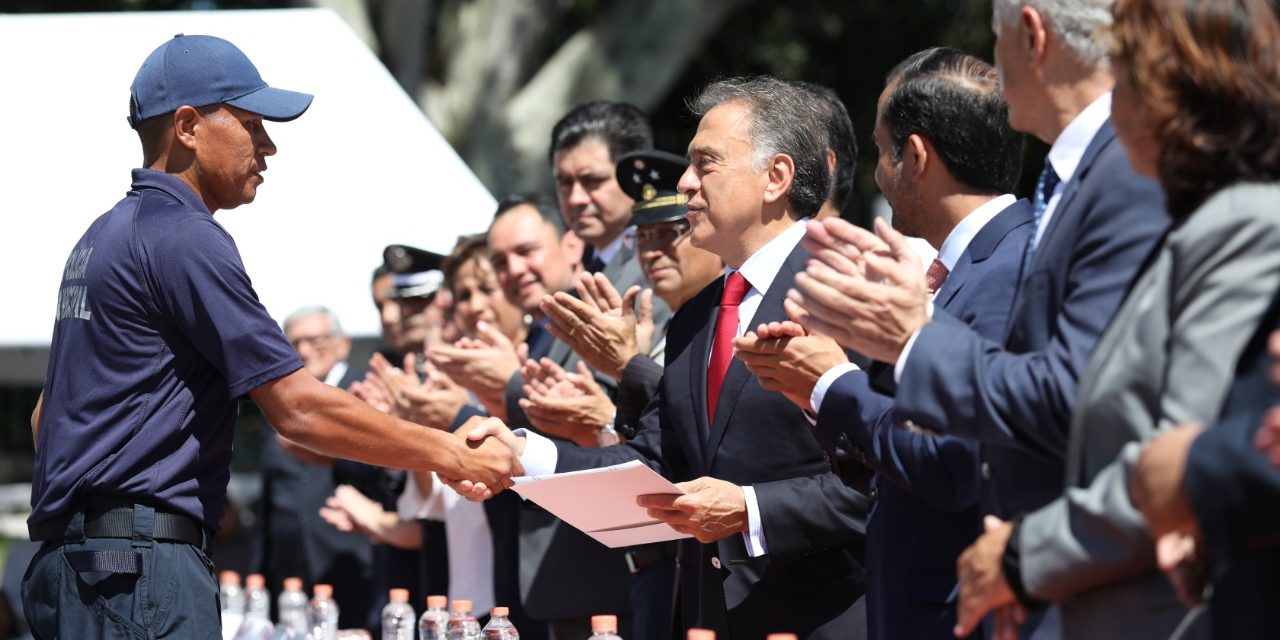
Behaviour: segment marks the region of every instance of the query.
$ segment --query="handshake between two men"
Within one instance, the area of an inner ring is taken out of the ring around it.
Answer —
[[[848,359],[841,344],[878,335],[880,344],[858,343],[857,351],[881,353],[889,362],[914,330],[927,319],[928,296],[919,262],[901,235],[884,226],[876,235],[839,220],[809,223],[804,243],[812,256],[805,273],[799,277],[786,305],[791,321],[764,323],[732,341],[735,354],[766,390],[779,392],[804,410],[811,411],[809,397],[819,376]],[[578,298],[564,293],[545,297],[540,307],[549,320],[548,330],[578,353],[593,369],[620,380],[630,360],[647,352],[655,334],[644,295],[635,287],[620,296],[602,276],[582,275],[577,284]],[[685,494],[640,496],[638,502],[651,516],[704,543],[749,531],[747,497],[742,486],[716,478],[702,477],[678,485]],[[547,377],[575,383],[582,391],[573,401],[585,408],[589,404],[605,405],[596,414],[603,418],[615,408],[607,399],[586,402],[592,394],[590,376],[582,366],[578,372],[544,371],[549,363],[529,363],[524,369],[528,397],[547,396]],[[516,459],[523,455],[528,440],[496,419],[472,422],[455,432],[473,445],[495,441],[509,448]],[[470,477],[444,480],[468,500],[485,500],[508,484],[492,485]],[[839,322],[885,322],[885,305],[879,298],[896,295],[889,331],[849,330]],[[544,403],[523,399],[520,403],[538,429],[583,445],[579,438],[546,429],[537,418]],[[579,410],[586,417],[594,411]]]

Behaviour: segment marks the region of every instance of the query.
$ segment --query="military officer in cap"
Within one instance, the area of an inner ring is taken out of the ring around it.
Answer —
[[[425,360],[423,355],[428,347],[443,343],[451,297],[445,288],[442,267],[444,256],[428,251],[404,245],[391,245],[384,250],[384,261],[395,273],[389,298],[399,306],[401,345],[406,353],[416,354],[420,365]]]
[[[604,277],[594,275],[594,287],[583,287],[585,301],[560,293],[544,302],[543,307],[552,323],[547,328],[573,348],[587,363],[619,380],[615,419],[599,426],[598,442],[603,445],[633,436],[641,413],[652,398],[662,374],[666,323],[655,332],[648,311],[650,296],[656,295],[674,311],[724,272],[721,258],[688,243],[687,196],[676,192],[676,184],[688,165],[686,158],[658,150],[639,150],[622,156],[615,167],[618,184],[634,200],[629,235],[644,276],[652,290],[636,295],[634,286],[625,299],[636,303],[617,310],[616,316],[599,311],[598,302],[607,299],[622,300]],[[625,557],[633,575],[632,596],[634,637],[664,637],[671,627],[676,548],[674,543],[661,543],[630,548]],[[541,405],[535,413],[542,415],[568,409],[567,403],[539,398]],[[596,401],[609,404],[608,397],[601,395]]]

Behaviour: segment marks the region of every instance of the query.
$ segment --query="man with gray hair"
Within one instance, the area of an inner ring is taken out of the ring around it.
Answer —
[[[642,496],[638,502],[654,517],[693,537],[680,542],[680,605],[683,627],[707,627],[726,637],[760,637],[768,630],[788,630],[804,638],[866,638],[861,559],[868,500],[838,478],[803,411],[779,393],[764,390],[742,362],[733,358],[732,340],[757,324],[785,319],[782,298],[810,256],[799,244],[808,218],[816,214],[830,193],[824,115],[807,91],[784,81],[765,77],[719,81],[709,86],[692,105],[701,122],[689,148],[690,165],[676,187],[688,198],[691,244],[719,255],[728,266],[726,273],[685,303],[668,328],[664,376],[631,441],[605,448],[585,448],[528,433],[516,438],[499,429],[477,429],[471,437],[499,436],[521,451],[528,474],[571,471],[639,460],[679,484],[684,494]]]
[[[322,520],[318,512],[336,489],[332,470],[333,460],[281,439],[273,429],[261,429],[262,489],[259,536],[255,541],[253,566],[266,576],[268,585],[279,585],[286,577],[301,577],[306,585],[321,583],[344,585],[335,593],[341,616],[340,627],[357,627],[365,624],[370,606],[370,580],[371,544],[357,533],[339,531]],[[304,372],[329,385],[344,389],[364,376],[347,365],[352,341],[344,333],[336,314],[324,306],[308,306],[294,311],[282,323],[285,338],[300,356]]]
[[[1014,129],[1032,134],[1052,146],[1032,199],[1036,227],[1023,258],[1023,276],[1003,344],[987,340],[928,302],[920,270],[899,236],[882,224],[879,237],[829,221],[810,233],[813,248],[865,250],[868,269],[883,280],[854,275],[834,261],[811,278],[799,277],[793,299],[805,325],[871,357],[895,365],[897,420],[929,425],[984,442],[981,475],[998,503],[997,517],[987,518],[985,534],[960,557],[959,635],[971,632],[988,612],[999,608],[1005,621],[1020,619],[1020,607],[1031,613],[1023,632],[1038,637],[1148,637],[1172,618],[1173,593],[1157,574],[1145,584],[1101,588],[1111,574],[1097,531],[1108,497],[1075,487],[1062,500],[1068,437],[1081,371],[1141,263],[1168,224],[1156,183],[1135,175],[1110,123],[1110,91],[1114,81],[1106,55],[1111,0],[996,0],[994,8],[995,56]],[[1037,462],[1001,453],[1012,446],[1039,458]],[[1044,605],[1062,602],[1062,625],[1055,610]]]

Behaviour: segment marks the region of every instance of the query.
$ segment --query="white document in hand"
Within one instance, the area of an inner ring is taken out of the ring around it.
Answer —
[[[666,524],[649,517],[645,509],[636,504],[637,496],[651,494],[684,494],[682,490],[639,461],[632,461],[618,465],[543,476],[516,477],[513,490],[523,497],[534,502],[562,520],[612,548],[691,537],[676,531]]]

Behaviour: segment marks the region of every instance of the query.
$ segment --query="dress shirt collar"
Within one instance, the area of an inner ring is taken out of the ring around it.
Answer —
[[[324,380],[324,384],[331,386],[337,386],[342,380],[346,374],[348,369],[348,364],[344,361],[335,363],[326,376]]]
[[[601,265],[608,265],[621,249],[624,243],[625,233],[619,233],[617,237],[603,248],[596,252],[596,256],[599,258]]]
[[[992,199],[975,209],[958,223],[947,236],[940,248],[937,257],[949,271],[954,270],[956,264],[973,239],[987,223],[1002,211],[1016,202],[1016,197],[1011,194],[1005,194]]]
[[[740,270],[752,289],[762,294],[768,291],[776,275],[805,234],[808,217],[803,217],[767,243],[748,258],[742,265]],[[730,266],[725,272],[726,277],[734,271]]]
[[[1109,91],[1098,98],[1073,119],[1053,143],[1048,154],[1048,160],[1060,179],[1058,190],[1069,181],[1076,171],[1089,145],[1110,116],[1112,95]]]

